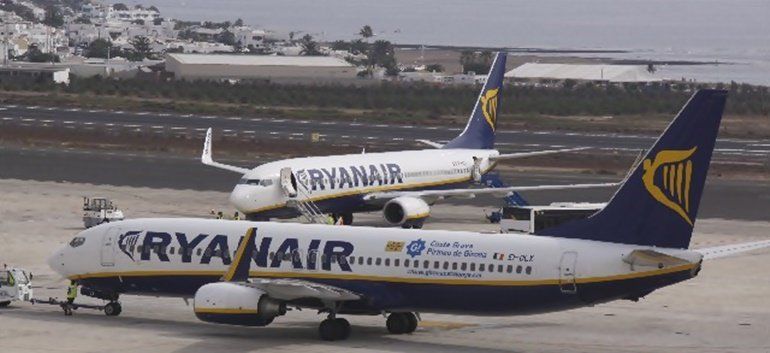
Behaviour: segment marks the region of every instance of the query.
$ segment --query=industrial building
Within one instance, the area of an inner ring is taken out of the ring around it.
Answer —
[[[526,63],[514,69],[509,71],[504,76],[515,81],[564,81],[568,80],[581,81],[590,81],[604,83],[646,83],[663,81],[663,79],[648,71],[646,66],[628,65],[590,64],[555,64],[533,63]]]
[[[166,70],[174,74],[174,78],[181,79],[241,80],[264,80],[274,82],[336,82],[356,79],[357,71],[356,67],[339,58],[323,56],[279,56],[257,55],[221,55],[181,54],[175,53],[167,55],[166,62]]]

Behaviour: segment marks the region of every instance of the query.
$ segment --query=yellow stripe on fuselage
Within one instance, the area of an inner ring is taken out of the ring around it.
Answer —
[[[556,285],[560,283],[560,279],[526,280],[488,280],[466,279],[416,278],[409,278],[390,276],[376,276],[349,274],[306,272],[272,272],[250,271],[249,276],[253,278],[291,278],[339,280],[354,280],[374,282],[406,283],[411,284],[436,284],[466,286],[470,285],[487,286],[523,286]],[[125,277],[135,277],[184,276],[220,276],[222,271],[128,271],[126,272],[114,272],[92,273],[69,276],[69,280],[80,280],[96,278]],[[608,276],[577,278],[575,283],[582,284],[616,281],[649,277],[691,270],[698,264],[686,264],[673,267],[648,271]]]
[[[343,192],[308,198],[305,202],[316,202],[341,197],[367,194],[375,192],[394,191],[406,189],[431,187],[463,182],[472,180],[472,176],[463,177],[444,180],[440,181],[405,184],[393,185],[386,185],[373,187],[369,187],[361,189],[355,189]],[[286,207],[286,203],[284,202],[244,212],[248,212],[252,214],[276,209]],[[481,174],[485,174],[494,168],[497,164],[497,162],[493,162],[488,169],[481,172]]]
[[[244,254],[245,250],[250,242],[252,242],[255,235],[256,230],[252,226],[247,232],[237,250],[235,258],[231,263],[231,265],[226,273],[223,277],[222,280],[227,282],[232,281],[238,266],[240,263]]]

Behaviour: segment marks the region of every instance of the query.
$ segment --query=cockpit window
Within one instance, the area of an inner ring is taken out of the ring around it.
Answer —
[[[71,247],[75,248],[84,244],[85,240],[85,238],[83,237],[74,237],[69,244]]]
[[[258,179],[251,179],[243,178],[239,180],[239,184],[255,185],[259,185],[260,184],[260,180]]]
[[[262,179],[260,183],[261,186],[268,186],[272,185],[273,181],[269,179]]]

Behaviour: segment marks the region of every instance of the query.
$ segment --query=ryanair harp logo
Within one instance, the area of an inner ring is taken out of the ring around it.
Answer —
[[[498,96],[499,88],[486,90],[480,99],[481,107],[483,115],[493,131],[495,130],[496,114],[498,102]]]
[[[642,180],[646,189],[654,199],[674,211],[679,215],[689,224],[693,227],[693,222],[690,218],[689,214],[690,206],[690,188],[693,169],[692,161],[690,159],[698,147],[694,147],[688,150],[662,150],[656,154],[654,160],[645,159],[643,163],[644,175],[643,173]],[[659,184],[656,184],[656,175],[660,174]]]

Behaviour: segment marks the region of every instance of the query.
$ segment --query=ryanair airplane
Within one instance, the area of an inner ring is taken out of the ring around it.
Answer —
[[[600,187],[617,186],[618,183],[558,185],[476,189],[467,188],[496,166],[499,160],[579,150],[581,148],[506,154],[500,154],[494,147],[497,114],[505,70],[506,53],[498,53],[466,127],[460,135],[445,145],[423,140],[435,149],[298,158],[275,161],[250,169],[218,163],[212,159],[211,144],[211,128],[207,133],[201,160],[204,164],[244,174],[230,195],[230,202],[250,220],[268,220],[272,218],[290,218],[310,214],[331,214],[342,219],[342,224],[351,224],[355,213],[381,210],[387,222],[407,228],[419,228],[430,213],[430,205],[439,200],[451,197],[471,197],[481,194],[507,195],[514,191]]]
[[[477,315],[523,315],[567,310],[621,299],[636,300],[658,289],[693,278],[700,272],[702,260],[769,246],[769,241],[695,250],[688,249],[726,97],[726,91],[703,90],[696,93],[605,207],[590,218],[546,229],[534,236],[520,236],[450,231],[431,231],[282,223],[196,219],[138,219],[102,225],[83,231],[49,258],[50,267],[81,286],[81,293],[110,301],[105,311],[109,315],[118,315],[122,309],[117,299],[123,294],[193,297],[195,316],[204,321],[231,325],[266,326],[293,308],[313,308],[326,315],[318,330],[323,340],[343,340],[351,334],[350,323],[340,315],[387,315],[386,326],[391,334],[411,333],[416,330],[420,313],[451,313]]]

